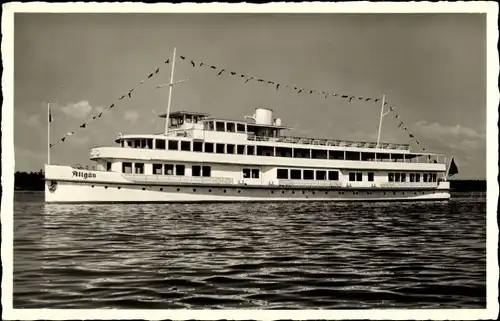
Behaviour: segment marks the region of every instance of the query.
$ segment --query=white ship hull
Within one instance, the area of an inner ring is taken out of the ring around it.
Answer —
[[[449,182],[441,182],[432,188],[422,187],[418,188],[388,187],[378,189],[373,187],[357,188],[342,186],[323,186],[319,187],[295,186],[253,186],[221,184],[212,181],[198,182],[152,182],[140,184],[136,182],[132,182],[119,173],[107,172],[101,172],[79,171],[84,176],[67,175],[75,171],[70,167],[64,166],[46,166],[47,175],[45,187],[45,199],[47,203],[164,203],[187,202],[254,202],[309,201],[438,201],[450,199]]]

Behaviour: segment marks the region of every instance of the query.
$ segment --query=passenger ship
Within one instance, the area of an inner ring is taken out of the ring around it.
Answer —
[[[213,117],[205,113],[182,111],[170,112],[170,97],[167,113],[159,116],[165,118],[165,131],[159,134],[141,135],[127,134],[118,136],[113,146],[95,147],[90,149],[90,159],[97,164],[92,168],[76,166],[45,165],[45,199],[47,203],[156,202],[287,201],[427,201],[446,200],[450,198],[445,155],[430,153],[412,153],[409,145],[403,144],[336,140],[286,136],[281,133],[292,128],[281,125],[281,119],[274,117],[272,109],[257,108],[250,120],[231,120]],[[171,78],[170,89],[175,82]]]

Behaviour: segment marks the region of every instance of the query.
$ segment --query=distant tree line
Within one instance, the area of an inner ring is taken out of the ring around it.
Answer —
[[[44,174],[41,170],[38,172],[19,172],[19,171],[15,173],[15,189],[17,190],[44,191]],[[486,180],[450,180],[450,186],[451,192],[486,192]]]
[[[40,191],[44,191],[44,174],[41,170],[38,172],[19,172],[19,171],[15,173],[15,190],[21,190]]]

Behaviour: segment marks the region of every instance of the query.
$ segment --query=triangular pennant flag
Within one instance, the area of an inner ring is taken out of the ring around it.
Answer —
[[[55,144],[50,144],[50,147],[53,147],[54,145]]]
[[[300,89],[297,93],[301,93],[303,90],[304,89]]]
[[[255,78],[253,77],[246,79],[245,83],[249,82],[251,80]]]
[[[92,119],[95,120],[97,116],[93,116]]]
[[[131,94],[134,90],[135,89],[131,89],[128,93],[129,98],[131,98]]]
[[[124,98],[125,98],[126,95],[124,95],[120,97],[117,99],[122,100]]]
[[[192,59],[191,62],[191,63],[193,67],[195,67],[195,63]]]
[[[352,99],[356,97],[352,96],[351,96],[348,101],[349,102],[351,102]]]
[[[334,93],[330,95],[334,96],[338,96],[338,94]]]
[[[379,101],[379,100],[378,98],[373,101],[377,102]]]
[[[395,110],[394,109],[394,107],[392,106],[388,109],[391,111]]]
[[[277,84],[276,86],[276,90],[278,90],[280,85],[281,84]]]
[[[216,69],[217,67],[212,65],[211,68],[212,69]]]
[[[67,137],[64,137],[60,139],[62,140],[60,141],[64,142],[66,138]]]
[[[348,95],[342,95],[341,98],[348,98]]]
[[[388,102],[385,102],[384,105],[388,105]]]
[[[274,82],[272,81],[268,81],[269,84],[274,84]]]
[[[413,134],[409,134],[409,136],[410,138],[414,138],[414,135]]]
[[[144,80],[141,80],[140,84],[143,84],[144,82]]]
[[[367,98],[367,99],[364,100],[367,101],[371,100],[371,98]]]
[[[84,124],[80,125],[80,128],[86,128],[86,123],[82,123]]]
[[[426,149],[424,148],[422,148],[422,151],[426,151]]]
[[[222,69],[218,74],[219,75],[221,75],[225,70],[226,69]]]
[[[237,73],[235,72],[231,72],[230,71],[231,75],[235,75]]]
[[[358,97],[359,100],[363,100],[365,98],[361,97]]]
[[[150,75],[149,73],[148,79],[151,78],[154,74],[155,73],[151,73]]]
[[[417,142],[415,143],[420,144],[418,140],[415,141]]]
[[[239,77],[244,78],[247,76],[243,74]]]
[[[184,60],[186,57],[184,56],[180,56],[180,58]]]
[[[200,64],[200,67],[204,65],[204,63],[202,61]]]
[[[459,173],[458,170],[458,168],[454,160],[454,157],[452,157],[448,171],[448,176],[452,176]]]
[[[165,64],[168,64],[169,63],[169,59],[168,58],[165,62]]]
[[[73,132],[69,132],[65,135],[67,136],[71,136],[75,133]]]
[[[102,116],[102,112],[100,113],[99,113],[98,117],[100,118]]]
[[[265,80],[261,79],[256,80],[259,82],[263,82]]]
[[[158,68],[155,70],[155,74],[157,74],[160,70],[160,68]]]
[[[109,107],[110,109],[114,107],[115,107],[115,103],[111,104]]]

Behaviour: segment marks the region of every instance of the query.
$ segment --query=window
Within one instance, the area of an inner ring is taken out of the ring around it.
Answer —
[[[152,149],[153,147],[153,139],[147,139],[146,142],[146,148]]]
[[[184,151],[191,151],[191,143],[188,141],[181,141],[181,150]]]
[[[255,155],[255,146],[247,146],[247,155]]]
[[[225,151],[225,145],[223,144],[217,143],[216,146],[216,153],[223,154]]]
[[[288,169],[277,169],[277,178],[280,179],[288,179]]]
[[[324,150],[320,150],[314,149],[312,151],[312,158],[315,159],[327,159],[328,155],[328,151]]]
[[[326,180],[326,171],[324,170],[317,170],[316,173],[316,180]]]
[[[351,182],[356,180],[356,173],[352,172],[350,172],[349,175],[349,181],[351,181]]]
[[[138,139],[134,140],[134,144],[133,147],[136,148],[140,148],[141,146],[141,140],[136,140]]]
[[[209,131],[214,131],[214,122],[212,121],[208,121],[210,122],[206,122],[205,125],[205,129]]]
[[[235,132],[235,124],[230,122],[226,123],[227,132]]]
[[[205,152],[209,153],[213,153],[214,151],[214,144],[212,143],[205,143]]]
[[[144,163],[135,163],[135,173],[138,174],[144,174]]]
[[[174,165],[170,164],[165,164],[164,167],[164,175],[174,175]]]
[[[415,174],[414,173],[410,173],[409,178],[410,178],[410,182],[415,182]]]
[[[251,170],[247,168],[243,168],[243,178],[250,178],[251,174]]]
[[[401,173],[401,182],[406,182],[406,173]]]
[[[162,164],[154,164],[152,165],[153,167],[153,174],[157,175],[161,175],[162,173],[162,168],[163,168]]]
[[[106,169],[107,171],[111,171],[112,163],[111,162],[107,162],[106,165]]]
[[[337,171],[328,171],[328,179],[331,180],[335,180],[335,181],[339,180],[339,172]]]
[[[415,176],[415,182],[420,182],[420,173],[416,173]]]
[[[177,165],[175,166],[176,168],[176,175],[179,176],[184,176],[185,174],[185,165]]]
[[[423,182],[427,182],[428,180],[428,175],[429,174],[425,173],[423,175]]]
[[[237,154],[245,154],[245,145],[237,145]]]
[[[166,145],[165,140],[161,139],[157,139],[156,142],[156,149],[166,149]]]
[[[251,170],[252,178],[257,179],[259,178],[260,170],[258,169],[253,169]]]
[[[128,162],[124,162],[123,164],[122,162],[122,172],[125,173],[132,173],[132,163]]]
[[[229,154],[234,154],[235,146],[236,145],[231,144],[227,144],[226,147],[226,153]]]
[[[225,126],[224,122],[216,122],[216,131],[223,132],[225,131]]]
[[[291,169],[290,172],[290,178],[293,179],[302,179],[302,171],[298,169]]]
[[[168,143],[168,149],[171,150],[178,150],[178,141],[173,140],[169,140]]]
[[[432,174],[432,182],[436,182],[437,180],[437,174],[433,173],[435,174]]]
[[[303,179],[308,180],[313,180],[314,178],[314,171],[312,170],[304,170],[303,173]]]
[[[193,151],[196,152],[202,152],[203,144],[202,142],[193,142]]]
[[[356,181],[362,181],[362,178],[363,176],[361,172],[357,172],[359,173],[356,173]]]
[[[245,125],[243,124],[238,123],[237,126],[237,132],[239,132],[244,133],[245,131]]]
[[[201,176],[201,166],[197,165],[193,165],[192,168],[192,176]]]
[[[395,173],[395,182],[400,182],[401,180],[401,174],[399,173]]]
[[[368,181],[373,182],[374,180],[374,172],[368,172]]]
[[[211,167],[209,166],[203,166],[202,169],[202,176],[205,177],[210,177],[211,175]]]
[[[344,160],[344,151],[329,151],[329,159],[331,159]]]
[[[389,173],[388,176],[388,181],[390,182],[394,182],[394,173]]]

